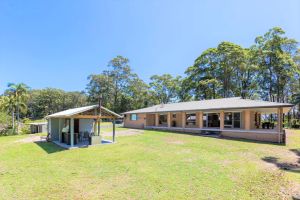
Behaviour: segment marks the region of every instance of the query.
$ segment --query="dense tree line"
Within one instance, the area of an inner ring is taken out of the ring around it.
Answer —
[[[262,36],[257,37],[254,44],[249,48],[244,48],[236,44],[228,42],[222,42],[215,48],[210,48],[203,52],[195,61],[194,65],[188,68],[186,72],[187,76],[188,88],[192,96],[197,99],[217,98],[222,97],[242,96],[246,98],[257,98],[270,101],[283,102],[291,101],[293,94],[299,92],[299,65],[295,61],[297,53],[297,42],[284,36],[284,31],[277,27],[272,29]]]
[[[186,69],[184,77],[178,76],[174,77],[170,74],[154,75],[151,77],[149,83],[144,82],[132,69],[128,58],[118,56],[109,61],[107,69],[98,74],[91,74],[88,78],[88,82],[84,92],[66,92],[62,90],[53,88],[49,88],[38,90],[28,90],[27,86],[23,84],[19,88],[20,92],[16,92],[19,85],[9,85],[8,89],[0,99],[1,108],[5,108],[6,112],[10,113],[14,119],[14,115],[36,119],[61,110],[98,103],[100,94],[102,94],[104,106],[118,113],[163,103],[241,96],[244,98],[259,99],[278,102],[289,102],[300,103],[300,51],[296,40],[286,37],[285,33],[279,26],[271,29],[263,35],[255,38],[253,45],[247,48],[231,42],[222,42],[216,47],[210,48],[202,52],[198,58],[194,61],[194,64]],[[294,118],[299,117],[297,107],[295,107],[292,114]]]
[[[84,106],[88,105],[87,98],[87,96],[83,93],[85,92],[67,92],[59,89],[51,88],[45,88],[47,89],[33,90],[29,91],[29,98],[27,102],[27,106],[28,108],[25,116],[29,118],[35,119],[39,119],[44,117],[47,115],[64,110],[72,108]]]
[[[292,102],[295,94],[299,93],[300,80],[299,77],[299,51],[297,48],[298,43],[293,39],[287,38],[284,31],[279,26],[271,29],[262,36],[255,38],[253,45],[248,48],[244,48],[239,45],[229,42],[222,42],[216,47],[205,50],[185,72],[185,77],[173,77],[169,74],[157,75],[152,76],[148,85],[142,81],[137,75],[133,73],[129,65],[129,60],[120,56],[113,59],[109,64],[109,71],[104,71],[98,75],[90,75],[87,89],[88,95],[91,101],[96,102],[97,98],[100,93],[106,94],[105,105],[118,112],[139,108],[160,103],[166,103],[182,101],[195,100],[241,96],[245,98],[259,99],[280,102]]]

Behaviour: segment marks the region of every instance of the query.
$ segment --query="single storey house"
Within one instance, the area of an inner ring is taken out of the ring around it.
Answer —
[[[115,121],[117,118],[121,118],[121,116],[114,112],[102,106],[96,105],[92,105],[90,106],[80,107],[63,111],[46,116],[46,118],[48,121],[48,132],[53,142],[61,146],[68,148],[72,148],[76,146],[83,146],[97,144],[105,143],[110,142],[103,140],[100,134],[100,124],[102,119],[108,119],[112,120],[113,124],[113,142],[115,139]]]
[[[163,104],[137,110],[129,111],[124,113],[124,127],[133,128],[167,130],[180,132],[201,133],[208,133],[213,132],[228,137],[249,139],[254,140],[280,143],[284,142],[283,120],[283,114],[288,112],[293,106],[292,104],[271,102],[265,101],[245,99],[238,97],[227,98],[197,101]],[[273,120],[269,120],[271,115]]]

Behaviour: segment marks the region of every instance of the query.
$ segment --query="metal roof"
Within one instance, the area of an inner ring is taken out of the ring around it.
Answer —
[[[80,114],[80,113],[88,111],[100,107],[97,105],[90,105],[92,106],[88,106],[76,108],[66,110],[56,113],[46,116],[46,118],[50,118],[65,117],[70,117],[74,115]],[[102,106],[101,105],[101,109],[102,109],[111,114],[119,118],[121,118],[121,116],[114,112]]]
[[[192,111],[197,111],[220,110],[237,109],[260,108],[270,108],[285,107],[290,108],[294,106],[293,104],[285,103],[281,103],[265,101],[257,100],[243,99],[240,97],[234,97],[230,98],[226,98],[206,100],[196,101],[185,102],[165,104],[156,105],[154,106],[136,110],[128,111],[123,114],[138,113],[155,113],[159,112]]]
[[[33,122],[31,123],[27,123],[30,125],[47,125],[47,122]]]

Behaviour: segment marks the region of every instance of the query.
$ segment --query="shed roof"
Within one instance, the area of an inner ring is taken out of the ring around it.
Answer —
[[[27,123],[30,125],[47,125],[47,122],[33,122],[31,123]]]
[[[236,109],[259,108],[267,108],[286,107],[285,111],[289,110],[289,109],[295,105],[287,103],[281,103],[265,101],[257,100],[243,99],[240,97],[233,97],[231,98],[226,98],[206,100],[196,101],[185,102],[165,104],[156,105],[154,106],[136,110],[128,111],[123,114],[138,113],[151,113],[164,112],[187,111],[196,111],[220,110]]]
[[[97,105],[92,105],[90,106],[80,107],[66,110],[59,112],[46,116],[46,118],[50,118],[67,117],[71,117],[71,116],[79,114],[93,109],[99,108],[99,106]],[[101,105],[101,109],[102,109],[114,116],[118,118],[121,118],[121,116],[114,112],[102,106]]]

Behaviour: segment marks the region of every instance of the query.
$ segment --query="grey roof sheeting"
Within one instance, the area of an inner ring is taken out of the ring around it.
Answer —
[[[138,113],[149,113],[164,112],[187,111],[193,111],[200,110],[198,111],[217,110],[239,109],[256,108],[265,108],[288,107],[292,107],[295,105],[286,103],[280,103],[265,101],[257,100],[243,99],[240,97],[233,97],[231,98],[226,98],[206,100],[198,101],[182,102],[178,103],[164,104],[157,105],[150,107],[145,108],[126,112],[123,114]]]
[[[28,125],[47,125],[47,122],[31,122],[33,123],[28,123]]]
[[[92,109],[99,108],[99,106],[97,105],[90,105],[92,106],[88,106],[76,108],[66,110],[56,113],[46,116],[46,118],[51,118],[66,117],[70,117],[77,114],[87,111],[91,110]],[[115,116],[119,118],[121,118],[121,116],[114,112],[102,106],[100,107],[107,112],[108,112]]]

